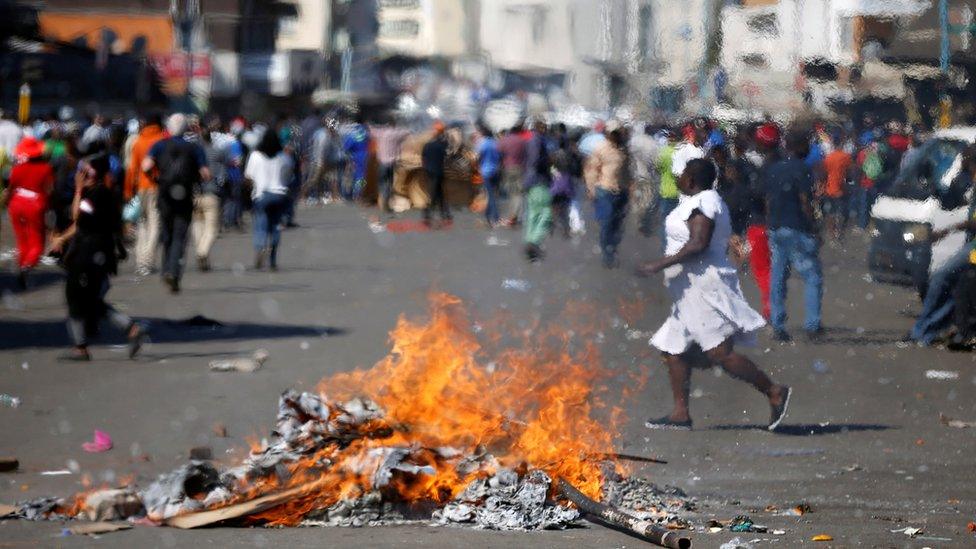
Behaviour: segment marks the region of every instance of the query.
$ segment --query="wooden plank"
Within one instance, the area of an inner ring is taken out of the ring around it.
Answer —
[[[19,507],[4,504],[0,504],[0,518],[3,518],[12,515],[18,511],[19,511]]]
[[[258,513],[285,503],[300,496],[305,495],[327,484],[324,479],[309,484],[297,487],[281,492],[260,497],[253,500],[216,509],[178,516],[165,520],[165,525],[183,529],[191,529],[211,525],[228,520],[239,518]]]
[[[68,529],[73,535],[90,535],[113,532],[123,530],[131,529],[132,525],[127,523],[105,522],[92,522],[88,523],[81,523],[70,526]]]

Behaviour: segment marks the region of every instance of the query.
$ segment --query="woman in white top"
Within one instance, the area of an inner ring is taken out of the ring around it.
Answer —
[[[646,422],[647,428],[690,430],[693,424],[688,409],[690,375],[689,352],[703,351],[709,363],[719,365],[731,376],[749,383],[768,397],[773,412],[768,429],[775,430],[785,416],[791,392],[789,387],[776,384],[749,359],[733,350],[736,343],[754,343],[755,332],[766,324],[763,317],[749,306],[741,292],[736,271],[726,255],[732,227],[727,207],[712,186],[716,176],[715,167],[709,160],[692,159],[677,182],[682,193],[679,204],[666,218],[666,257],[640,266],[637,273],[644,276],[664,271],[666,285],[674,301],[670,315],[649,342],[660,350],[667,365],[675,406],[670,415]]]
[[[276,131],[269,127],[264,133],[258,146],[248,157],[244,177],[252,184],[253,214],[253,242],[255,249],[255,269],[261,269],[267,257],[271,270],[277,270],[277,252],[280,240],[280,224],[289,202],[288,185],[293,175],[293,164],[291,158],[284,152]]]

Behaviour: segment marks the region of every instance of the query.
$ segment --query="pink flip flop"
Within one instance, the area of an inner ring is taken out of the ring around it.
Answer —
[[[113,442],[110,436],[104,432],[96,429],[94,432],[94,437],[93,441],[83,443],[82,446],[83,450],[87,452],[94,453],[105,452],[113,448]]]

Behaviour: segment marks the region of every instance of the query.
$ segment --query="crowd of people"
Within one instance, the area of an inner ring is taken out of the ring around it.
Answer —
[[[731,349],[732,337],[752,332],[765,318],[778,341],[792,339],[786,327],[787,278],[794,273],[803,280],[804,332],[813,341],[822,334],[823,275],[819,256],[823,240],[839,246],[848,232],[867,228],[872,204],[921,143],[919,133],[896,123],[880,125],[868,118],[857,126],[815,124],[785,129],[770,121],[733,126],[700,117],[673,126],[607,120],[579,129],[537,118],[497,131],[483,123],[406,126],[387,116],[370,117],[315,113],[302,119],[282,118],[272,124],[176,114],[152,114],[130,120],[94,116],[85,123],[53,115],[22,126],[7,117],[0,121],[0,166],[17,248],[18,284],[28,288],[32,271],[47,253],[59,257],[69,274],[67,288],[74,358],[87,359],[86,328],[105,316],[128,332],[134,355],[144,334],[139,326],[107,304],[108,278],[131,247],[139,277],[158,272],[169,291],[179,293],[190,239],[198,271],[209,271],[211,251],[221,231],[243,231],[250,210],[255,269],[277,269],[281,229],[296,225],[296,205],[343,201],[362,204],[374,173],[377,206],[385,213],[404,191],[402,172],[409,141],[420,140],[416,166],[423,174],[422,221],[431,228],[447,227],[453,219],[446,181],[462,170],[473,199],[468,201],[489,229],[521,228],[527,261],[543,261],[549,236],[579,237],[590,219],[597,221],[602,264],[610,270],[619,267],[618,252],[630,214],[643,238],[659,234],[665,260],[640,270],[645,275],[688,261],[714,266],[706,273],[730,295],[719,316],[742,321],[702,327],[702,312],[677,293],[675,315],[655,345],[671,357],[682,355],[686,338],[740,378],[751,379],[778,407],[788,393],[747,367]],[[926,345],[944,328],[969,256],[955,263],[951,273],[936,273],[912,339]],[[760,293],[760,312],[753,315],[729,275],[745,265]],[[684,425],[687,410],[677,409],[671,420]],[[668,358],[680,382],[682,365]],[[705,340],[695,334],[702,328],[712,332]],[[681,284],[695,284],[704,280],[692,276]]]

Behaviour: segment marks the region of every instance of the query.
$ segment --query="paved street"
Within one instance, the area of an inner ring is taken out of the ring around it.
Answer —
[[[620,269],[606,272],[600,265],[593,226],[582,244],[550,239],[548,260],[537,266],[523,262],[519,234],[501,229],[493,246],[472,215],[460,215],[453,229],[428,233],[372,232],[366,217],[376,212],[335,205],[299,213],[300,228],[284,233],[279,273],[250,272],[251,254],[248,235],[223,235],[216,245],[213,273],[187,272],[183,294],[172,298],[155,278],[136,281],[127,262],[108,299],[154,327],[154,339],[137,362],[126,361],[121,338],[113,335],[91,349],[96,360],[88,364],[59,363],[55,358],[68,347],[61,278],[51,266],[35,278],[36,288],[25,294],[5,294],[0,312],[0,392],[22,397],[20,408],[0,407],[0,454],[19,457],[20,472],[0,474],[0,503],[47,495],[69,495],[80,489],[83,473],[97,484],[133,475],[141,486],[185,462],[189,448],[208,444],[222,463],[242,459],[248,441],[265,435],[275,419],[277,396],[287,388],[311,389],[326,374],[372,364],[389,351],[387,334],[400,314],[420,315],[431,288],[459,294],[478,317],[506,310],[526,322],[555,320],[566,302],[587,301],[601,312],[603,359],[620,374],[607,382],[613,396],[632,383],[627,373],[647,371],[649,382],[637,398],[621,402],[630,416],[619,442],[620,451],[667,458],[669,465],[630,466],[658,484],[678,485],[701,502],[694,524],[743,514],[786,535],[738,534],[743,540],[784,547],[971,547],[975,539],[965,528],[976,516],[973,450],[976,430],[941,426],[938,413],[976,422],[976,355],[895,346],[919,305],[910,291],[865,280],[865,244],[857,235],[843,249],[825,250],[826,289],[824,315],[828,331],[824,344],[773,345],[765,333],[758,348],[748,351],[768,373],[797,389],[783,433],[764,432],[769,410],[764,400],[742,384],[707,371],[694,374],[692,408],[697,430],[690,433],[648,432],[642,425],[646,417],[666,414],[671,403],[666,374],[644,338],[627,337],[630,330],[654,331],[670,306],[659,279],[640,280],[630,274],[638,258],[651,258],[660,246],[627,230]],[[0,522],[0,546],[70,546],[116,544],[128,546],[545,547],[639,547],[641,542],[600,527],[541,533],[505,533],[418,527],[260,530],[223,528],[194,531],[141,527],[95,539],[59,538],[61,523]],[[252,374],[210,373],[209,360],[253,352],[265,347],[271,356],[264,368]],[[112,434],[116,448],[104,454],[87,454],[80,449],[96,428]],[[213,331],[171,323],[197,315],[219,320],[229,329]],[[717,547],[735,535],[694,533],[696,547]],[[797,518],[763,510],[770,505],[783,509],[807,502],[814,512]],[[926,380],[930,368],[959,372],[957,381]],[[525,279],[531,286],[528,293],[502,288],[505,279]],[[78,467],[82,474],[41,477],[40,471]],[[893,529],[920,527],[929,539],[911,539]],[[795,332],[800,320],[798,285],[791,294]],[[0,283],[5,292],[14,285],[7,260]],[[809,538],[820,533],[833,535],[833,544],[812,544]],[[214,423],[225,423],[229,436],[217,439],[212,431]],[[3,226],[0,248],[11,248],[9,225]],[[759,302],[750,279],[742,283],[751,302]]]

